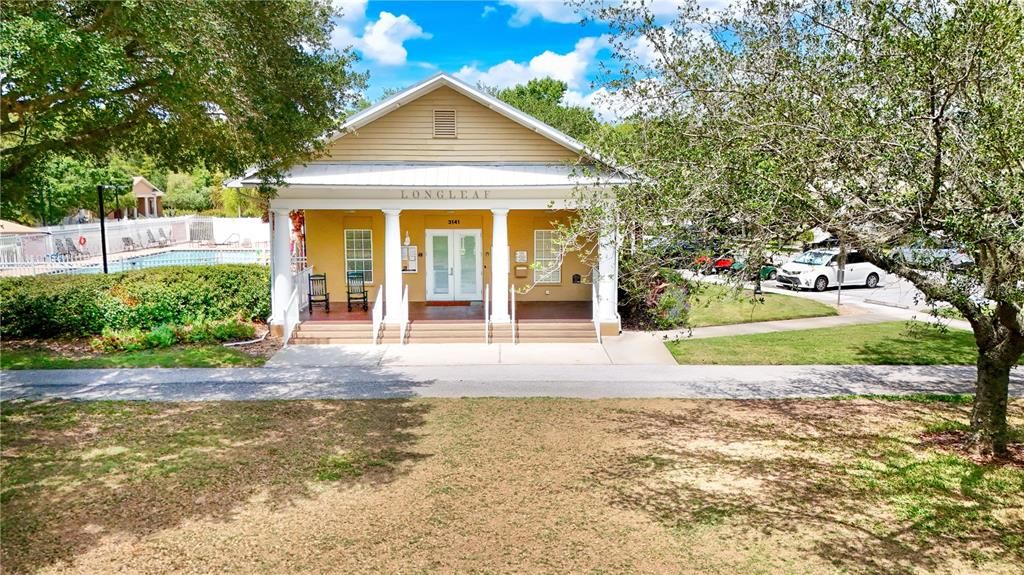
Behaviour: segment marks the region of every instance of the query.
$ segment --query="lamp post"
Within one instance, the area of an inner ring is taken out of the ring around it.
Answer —
[[[104,274],[108,274],[108,260],[105,225],[104,190],[115,190],[128,187],[124,185],[97,185],[99,215],[100,221],[101,245],[103,269]]]

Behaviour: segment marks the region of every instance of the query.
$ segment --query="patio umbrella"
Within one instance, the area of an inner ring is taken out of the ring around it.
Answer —
[[[19,235],[42,234],[50,233],[43,230],[26,226],[7,220],[0,220],[0,234],[5,235]]]

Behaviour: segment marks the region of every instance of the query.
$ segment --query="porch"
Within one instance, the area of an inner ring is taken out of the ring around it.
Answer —
[[[525,301],[517,303],[516,311],[516,322],[534,322],[555,321],[588,322],[592,321],[592,304],[588,301]],[[409,302],[409,323],[419,322],[483,322],[485,317],[483,302],[458,302],[454,304],[439,305],[431,302]],[[342,302],[331,302],[331,310],[327,311],[321,307],[303,312],[299,318],[303,323],[372,324],[372,308],[365,311],[355,305],[350,313],[347,309],[347,303]]]

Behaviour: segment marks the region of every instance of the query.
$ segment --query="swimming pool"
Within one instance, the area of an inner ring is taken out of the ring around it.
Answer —
[[[110,273],[165,266],[203,265],[226,264],[242,264],[269,263],[269,252],[263,250],[239,249],[237,250],[172,250],[158,253],[129,257],[114,261],[109,261],[108,268]],[[93,264],[88,266],[76,269],[73,273],[102,273],[102,264]]]

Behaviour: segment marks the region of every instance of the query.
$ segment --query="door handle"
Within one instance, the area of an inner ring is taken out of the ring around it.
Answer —
[[[454,275],[454,269],[452,266],[449,271],[449,275],[452,276]]]

